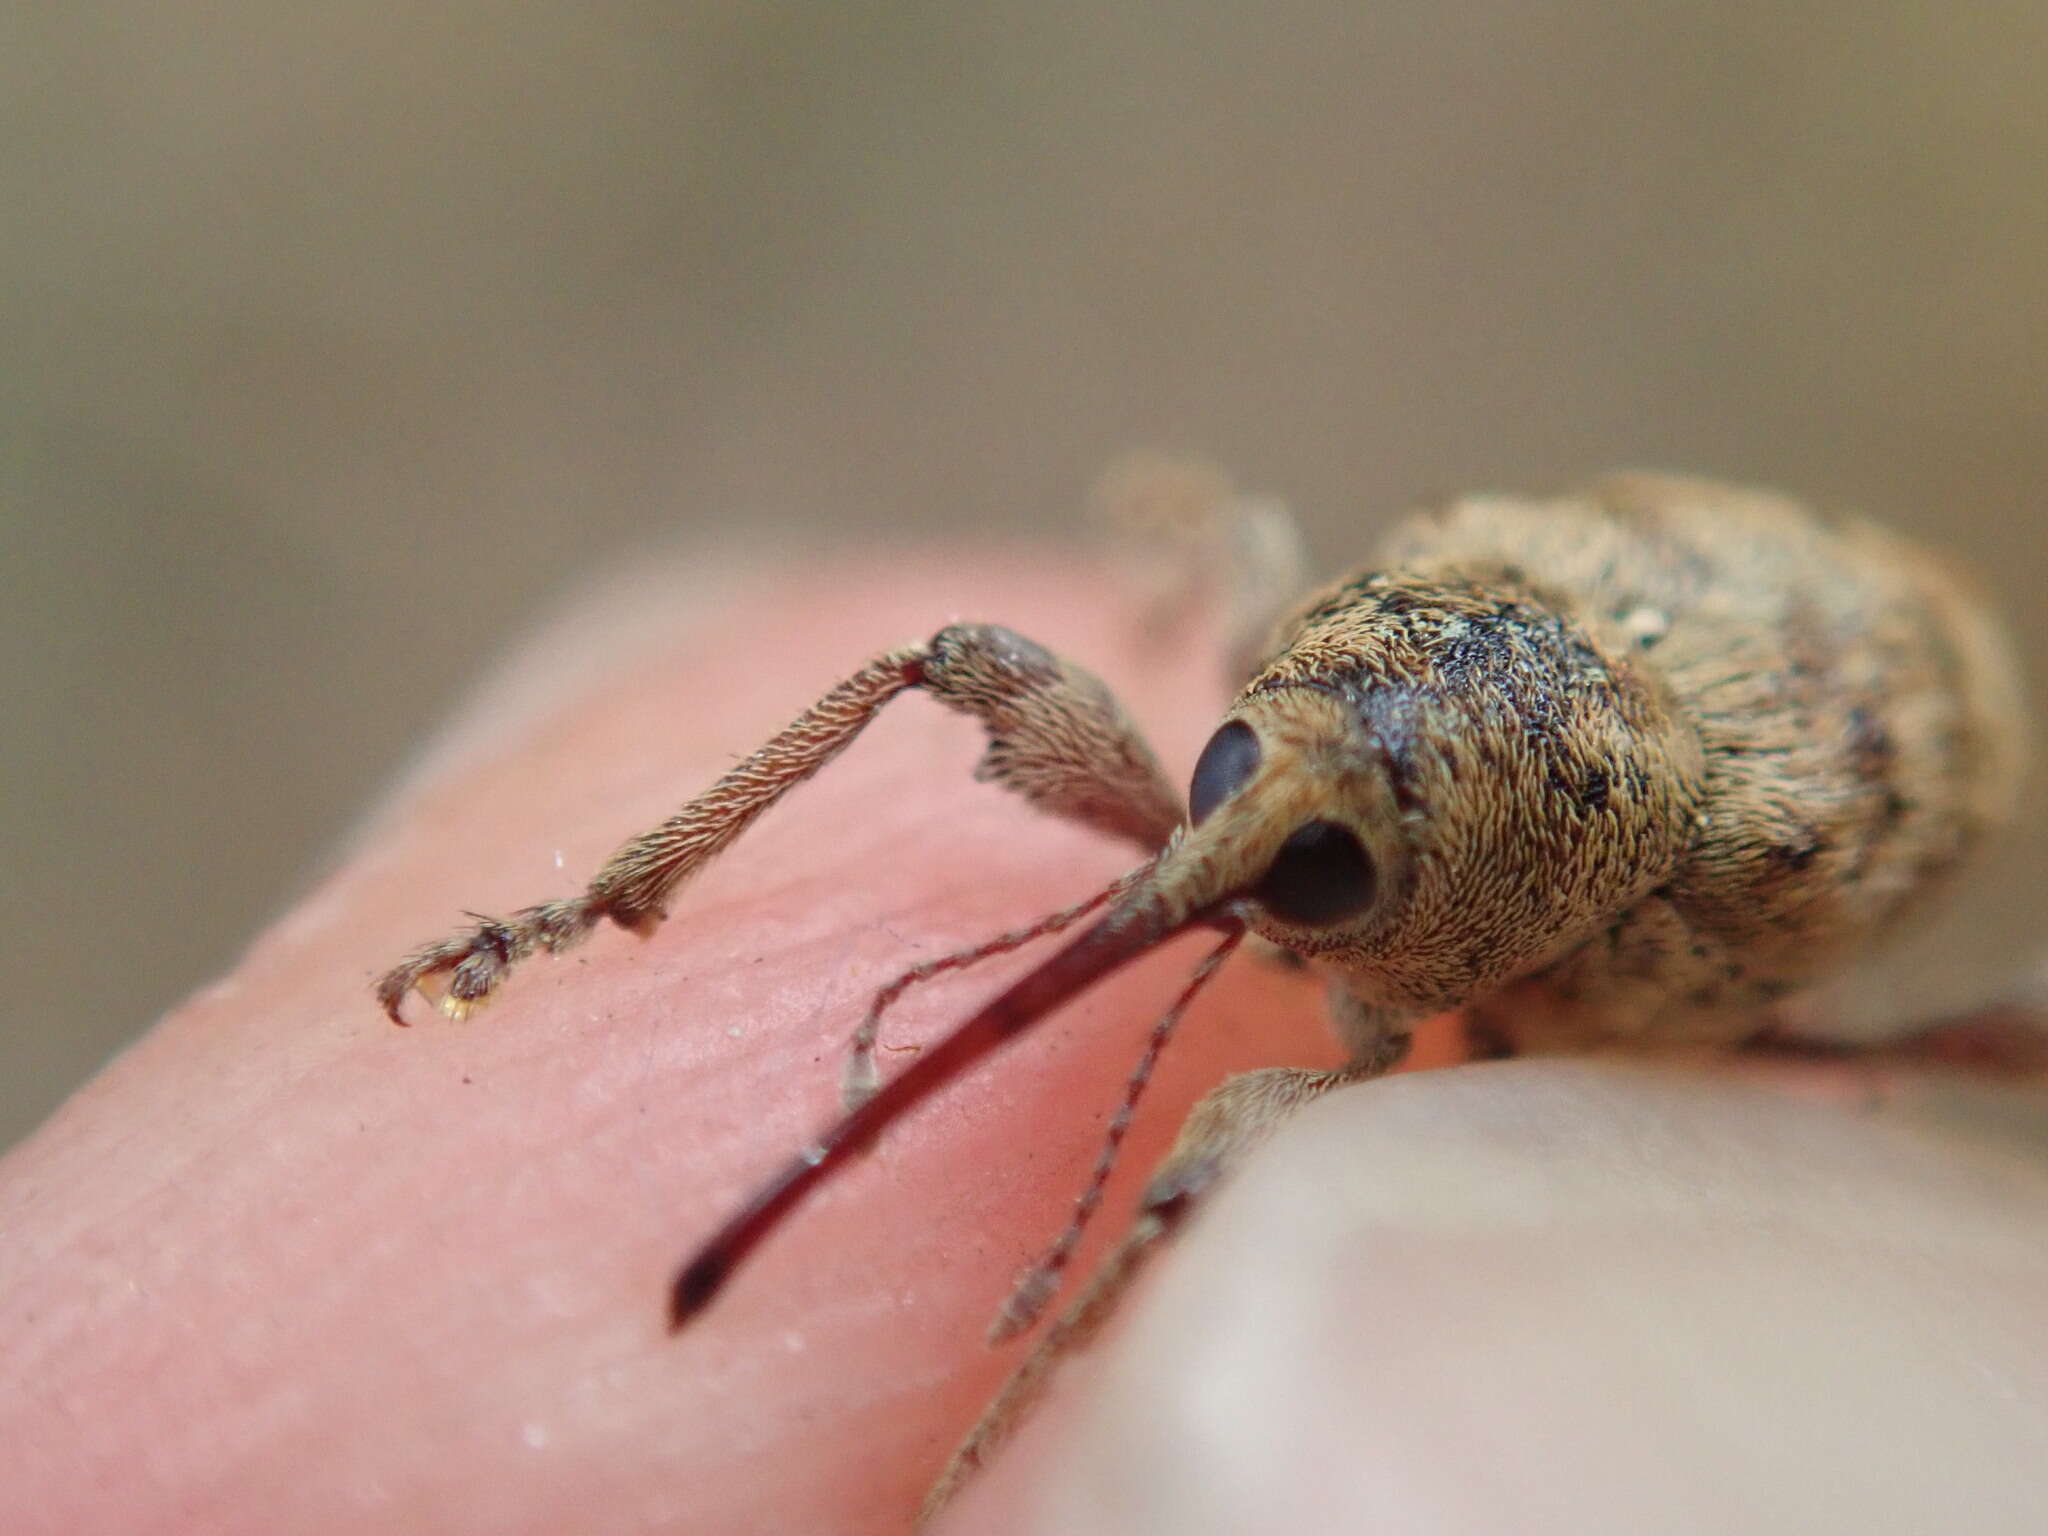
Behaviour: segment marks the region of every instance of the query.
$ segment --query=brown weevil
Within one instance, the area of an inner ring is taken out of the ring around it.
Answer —
[[[2016,803],[2026,716],[2009,646],[1968,583],[1930,553],[1855,518],[1821,515],[1779,495],[1688,479],[1627,474],[1554,499],[1476,496],[1408,517],[1384,540],[1376,565],[1321,590],[1275,627],[1244,625],[1247,680],[1196,763],[1185,809],[1113,697],[1093,677],[1008,629],[965,623],[869,661],[663,825],[623,845],[581,895],[528,908],[414,951],[377,989],[392,1019],[415,987],[457,1017],[488,998],[519,959],[572,945],[603,919],[645,933],[676,887],[785,793],[831,761],[890,698],[914,688],[982,722],[992,742],[977,772],[1043,809],[1137,844],[1146,860],[1103,892],[988,944],[921,966],[884,991],[855,1037],[842,1119],[802,1151],[679,1270],[670,1304],[676,1327],[702,1311],[739,1263],[809,1190],[921,1100],[1113,969],[1191,927],[1217,930],[1222,940],[1154,1031],[1072,1226],[1020,1283],[996,1331],[1025,1328],[1043,1308],[1088,1216],[1156,1054],[1193,993],[1248,933],[1323,972],[1349,1065],[1333,1072],[1270,1068],[1229,1080],[1199,1104],[1146,1189],[1131,1233],[990,1409],[933,1492],[934,1508],[1006,1432],[1059,1351],[1086,1337],[1143,1258],[1226,1169],[1304,1102],[1395,1066],[1418,1019],[1456,1009],[1484,1054],[1745,1044],[1781,1030],[1786,1002],[1853,962],[1943,884]],[[893,1077],[878,1082],[872,1056],[879,1011],[910,983],[1092,918],[1089,926]],[[1167,520],[1206,526],[1246,614],[1288,585],[1297,548],[1271,508],[1166,476]]]

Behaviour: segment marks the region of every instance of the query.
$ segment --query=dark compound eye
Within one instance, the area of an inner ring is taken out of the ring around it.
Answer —
[[[1271,868],[1252,895],[1280,921],[1303,926],[1328,926],[1358,913],[1372,903],[1377,881],[1372,861],[1351,832],[1338,824],[1318,820],[1301,825],[1283,844]]]
[[[1189,792],[1191,822],[1199,824],[1220,804],[1243,786],[1257,769],[1261,758],[1261,747],[1256,733],[1241,721],[1229,721],[1219,728],[1206,745],[1194,769]]]

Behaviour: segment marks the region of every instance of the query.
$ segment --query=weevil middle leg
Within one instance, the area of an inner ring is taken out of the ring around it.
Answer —
[[[920,1528],[932,1521],[1021,1424],[1043,1396],[1062,1360],[1091,1341],[1154,1254],[1229,1172],[1299,1110],[1337,1088],[1383,1076],[1403,1060],[1413,1039],[1404,1024],[1336,986],[1330,995],[1334,1026],[1354,1053],[1351,1061],[1338,1069],[1264,1068],[1233,1076],[1201,1100],[1188,1115],[1171,1150],[1148,1179],[1133,1220],[1123,1236],[1010,1375],[956,1449],[927,1496],[919,1516]]]
[[[1121,1238],[1003,1383],[946,1463],[921,1507],[919,1529],[930,1524],[1015,1432],[1045,1396],[1061,1363],[1090,1344],[1149,1262],[1226,1175],[1295,1113],[1334,1089],[1379,1077],[1400,1064],[1412,1038],[1402,1023],[1335,985],[1329,994],[1333,1026],[1354,1053],[1353,1062],[1338,1070],[1261,1069],[1230,1079],[1195,1106],[1171,1150],[1147,1183],[1134,1218]],[[1844,1045],[1785,1033],[1773,1024],[1744,1044],[1745,1053],[1837,1062],[1867,1074],[1878,1097],[1890,1075],[1901,1069],[1939,1067],[1985,1079],[2048,1079],[2048,968],[2037,968],[1997,1001],[1955,1016],[1938,1019],[1882,1045]],[[1518,1054],[1485,1008],[1461,1015],[1467,1054],[1473,1059],[1498,1059]]]

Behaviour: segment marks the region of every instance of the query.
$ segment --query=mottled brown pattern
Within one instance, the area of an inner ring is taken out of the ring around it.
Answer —
[[[1570,1049],[1611,1041],[1738,1040],[1753,1031],[1759,1010],[1841,966],[1919,903],[2013,806],[2024,717],[2003,641],[1957,578],[1928,554],[1855,519],[1821,517],[1773,493],[1635,474],[1553,500],[1476,497],[1410,518],[1386,542],[1383,571],[1347,578],[1276,632],[1274,657],[1232,711],[1243,718],[1294,713],[1303,688],[1344,700],[1357,750],[1381,761],[1382,799],[1368,793],[1352,814],[1405,895],[1343,932],[1265,934],[1337,968],[1361,993],[1398,1011],[1464,1003],[1522,1049]]]
[[[1289,829],[1314,821],[1347,827],[1371,857],[1373,901],[1338,925],[1291,927],[1254,898],[1243,906],[1258,933],[1330,973],[1333,1024],[1352,1058],[1341,1073],[1268,1070],[1233,1078],[1198,1106],[1153,1182],[1130,1235],[970,1430],[927,1500],[930,1516],[1028,1413],[1059,1355],[1086,1339],[1177,1214],[1304,1103],[1397,1063],[1416,1017],[1460,1005],[1474,1046],[1486,1054],[1747,1041],[1768,1032],[1777,1003],[1844,964],[1927,896],[1972,845],[2013,808],[2024,724],[2010,659],[1982,607],[1927,554],[1855,521],[1816,515],[1777,495],[1639,474],[1548,501],[1477,497],[1412,517],[1391,535],[1377,567],[1332,584],[1279,626],[1228,717],[1256,733],[1255,765],[1147,877],[1182,911],[1227,890],[1251,890]]]

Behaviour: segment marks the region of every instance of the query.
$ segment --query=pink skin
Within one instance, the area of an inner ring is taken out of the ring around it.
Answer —
[[[677,898],[673,920],[646,941],[606,930],[571,957],[529,961],[489,1011],[458,1025],[412,1005],[413,1030],[393,1030],[368,994],[374,975],[412,944],[481,911],[570,891],[622,837],[658,819],[863,657],[967,615],[1004,621],[1097,668],[1135,706],[1178,775],[1217,713],[1213,671],[1134,636],[1111,583],[1026,557],[840,567],[781,585],[642,577],[553,632],[394,799],[345,859],[218,984],[173,1012],[0,1166],[0,1522],[10,1531],[898,1532],[954,1439],[1015,1358],[980,1339],[1015,1270],[1059,1228],[1146,1029],[1206,941],[1191,935],[1106,982],[905,1123],[790,1221],[684,1336],[665,1335],[666,1284],[689,1248],[835,1111],[840,1051],[870,992],[903,965],[1063,905],[1131,863],[1128,851],[1045,821],[970,778],[974,729],[910,696]],[[1778,1220],[1795,1240],[1766,1245],[1775,1328],[1834,1317],[1842,1221],[1874,1207],[1902,1212],[1880,1314],[1915,1343],[1856,1389],[1875,1467],[1926,1466],[1926,1415],[1977,1426],[1971,1487],[2044,1498],[2040,1458],[2006,1455],[1996,1426],[2044,1422],[2048,1178],[2014,1156],[1933,1140],[1871,1118],[1673,1076],[1563,1063],[1443,1073],[1339,1096],[1283,1140],[1164,1270],[1126,1331],[961,1507],[957,1530],[1083,1530],[1088,1510],[1150,1510],[1228,1482],[1201,1510],[1272,1507],[1276,1529],[1307,1530],[1278,1487],[1340,1498],[1352,1479],[1383,1507],[1510,1527],[1544,1477],[1594,1476],[1645,1431],[1778,1390],[1771,1353],[1720,1348],[1760,1254],[1732,1237]],[[1311,984],[1240,959],[1196,1006],[1156,1081],[1103,1220],[1111,1228],[1186,1105],[1228,1071],[1334,1059]],[[1707,1462],[1676,1453],[1618,1483],[1651,1510],[1715,1477],[1803,1478],[1781,1444],[1722,1440]],[[1235,1403],[1265,1494],[1189,1415],[1185,1371],[1242,1369],[1261,1358]],[[912,993],[884,1035],[896,1045],[932,1038],[1031,956]],[[1544,1195],[1537,1221],[1498,1209],[1505,1123]],[[1642,1370],[1641,1331],[1654,1324],[1688,1348],[1691,1375]],[[1343,1349],[1304,1348],[1274,1322],[1313,1304]],[[1782,1155],[1830,1173],[1789,1213]],[[1230,1304],[1284,1281],[1301,1289],[1292,1313]],[[1653,1157],[1644,1130],[1676,1118],[1702,1131]],[[1204,1453],[1189,1465],[1144,1437],[1166,1428]],[[1159,1519],[1101,1529],[1268,1529]],[[1658,1304],[1634,1313],[1583,1301],[1642,1293]],[[1671,1221],[1672,1203],[1703,1186],[1699,1221]],[[1545,1452],[1501,1459],[1537,1421]],[[1571,1414],[1546,1384],[1571,1360]],[[1943,1318],[1942,1350],[1910,1324]]]

